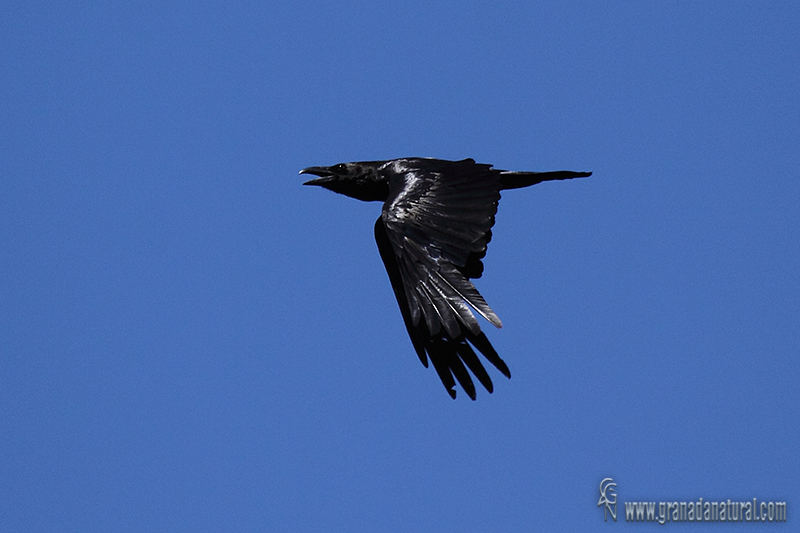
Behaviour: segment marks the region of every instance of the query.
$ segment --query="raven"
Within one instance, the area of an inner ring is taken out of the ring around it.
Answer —
[[[428,158],[404,158],[392,160],[344,163],[326,167],[307,167],[299,173],[319,176],[303,184],[317,186],[364,201],[383,201],[382,213],[375,224],[375,238],[415,351],[426,368],[429,358],[450,396],[456,398],[455,379],[474,401],[477,395],[468,368],[490,394],[493,390],[492,382],[472,346],[509,379],[510,371],[481,330],[472,310],[500,329],[502,323],[469,279],[482,276],[483,263],[494,222],[501,190],[521,188],[542,182],[591,176],[591,172],[556,171],[552,172],[520,172],[495,169],[490,164],[478,164],[472,159],[453,161]]]

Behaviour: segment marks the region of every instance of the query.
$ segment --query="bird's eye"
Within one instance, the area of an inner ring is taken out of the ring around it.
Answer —
[[[343,164],[338,164],[334,166],[334,170],[338,172],[345,172],[346,170],[346,166]]]

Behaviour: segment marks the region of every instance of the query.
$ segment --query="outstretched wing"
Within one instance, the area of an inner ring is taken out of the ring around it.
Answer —
[[[500,196],[500,172],[470,160],[454,162],[426,159],[394,160],[390,164],[399,166],[390,173],[390,193],[375,227],[376,240],[416,352],[425,366],[429,357],[450,395],[455,399],[454,376],[471,398],[475,400],[475,389],[467,367],[490,393],[493,389],[492,382],[474,351],[472,345],[508,378],[510,372],[480,329],[473,310],[499,328],[503,325],[469,279],[481,276],[483,268],[481,260],[485,254]]]

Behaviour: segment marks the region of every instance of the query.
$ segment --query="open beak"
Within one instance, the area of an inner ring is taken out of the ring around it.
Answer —
[[[300,171],[299,174],[312,174],[320,177],[309,180],[303,183],[303,185],[313,185],[322,186],[327,183],[334,181],[334,173],[327,167],[308,167]]]

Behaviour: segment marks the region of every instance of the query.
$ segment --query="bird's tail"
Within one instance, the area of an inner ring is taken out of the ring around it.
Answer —
[[[500,171],[500,181],[503,190],[527,187],[545,181],[571,179],[591,176],[591,172],[556,171],[548,172],[528,172],[506,171]]]

